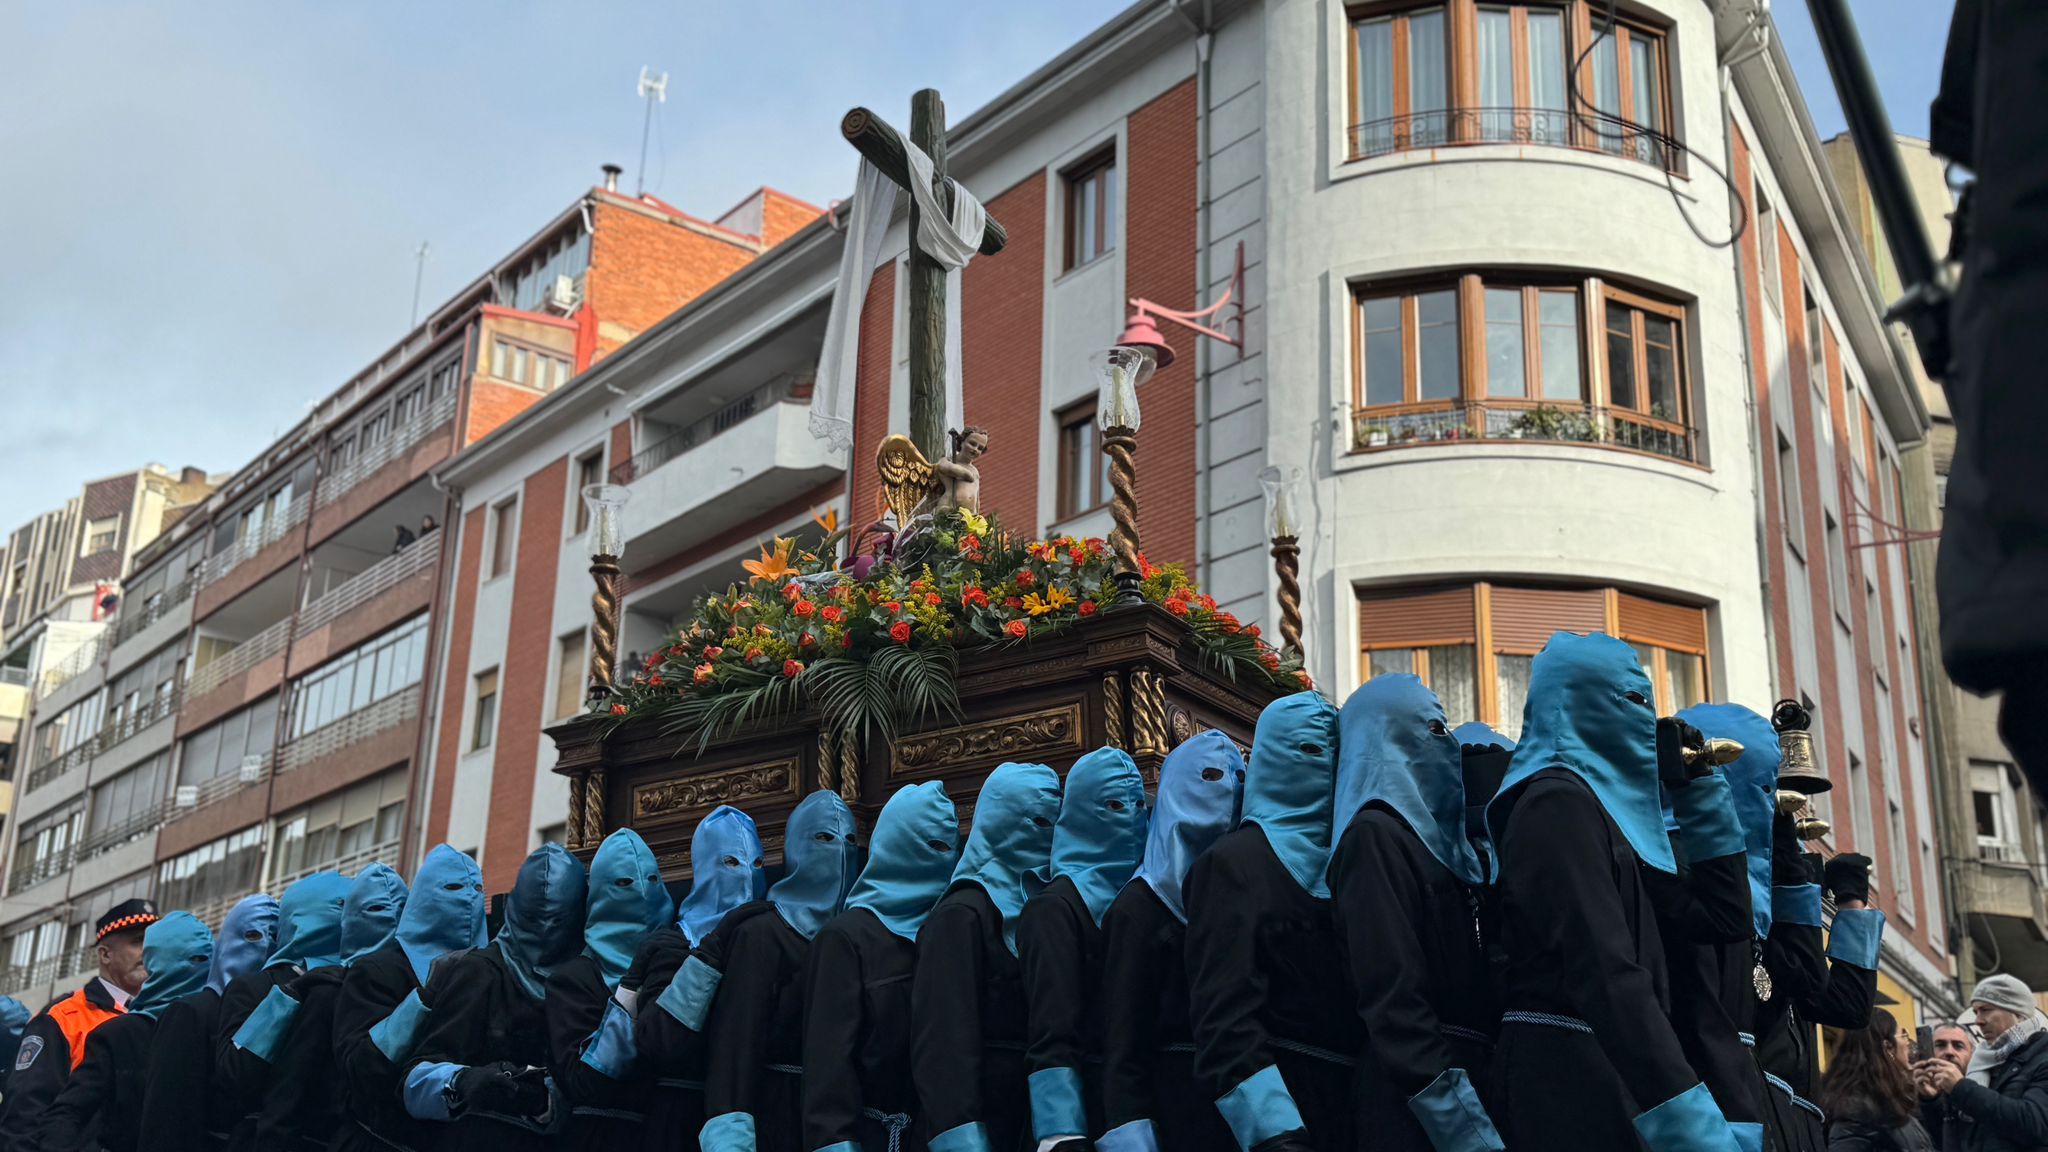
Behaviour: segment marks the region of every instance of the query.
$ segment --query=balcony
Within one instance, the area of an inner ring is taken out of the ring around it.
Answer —
[[[272,754],[266,751],[245,756],[235,771],[222,773],[200,784],[180,784],[174,789],[168,819],[179,818],[215,805],[265,781],[270,776],[272,768]]]
[[[399,840],[390,840],[370,846],[335,859],[307,866],[295,871],[278,876],[267,889],[273,895],[281,896],[284,890],[298,881],[321,871],[336,871],[349,876],[357,875],[363,868],[375,863],[382,863],[395,868],[401,845]]]
[[[801,377],[785,376],[741,396],[709,415],[677,429],[614,469],[613,480],[632,485],[635,494],[625,513],[629,553],[651,562],[808,495],[822,483],[843,475],[845,461],[810,434],[808,387]]]
[[[1696,431],[1687,426],[1624,409],[1584,404],[1559,404],[1509,400],[1466,401],[1354,411],[1352,452],[1365,452],[1435,444],[1485,442],[1546,442],[1590,445],[1634,451],[1688,463],[1698,463]]]
[[[39,702],[53,695],[68,682],[98,666],[107,649],[107,634],[103,632],[81,645],[56,666],[45,670],[37,689],[36,698]]]
[[[270,545],[284,538],[287,533],[303,522],[310,508],[310,500],[307,494],[300,493],[290,502],[282,515],[266,520],[259,529],[241,538],[227,548],[210,556],[202,563],[195,577],[198,587],[203,588],[222,579],[244,562],[256,556]]]
[[[77,859],[81,861],[103,854],[160,828],[170,813],[173,801],[166,799],[105,827],[91,830],[78,842]]]
[[[361,450],[350,460],[322,478],[318,487],[318,500],[320,508],[332,504],[392,461],[400,458],[432,432],[446,424],[455,414],[458,390],[452,388],[429,404],[416,416],[392,428],[388,435],[373,446]]]
[[[299,614],[298,632],[303,635],[330,624],[344,615],[362,607],[384,593],[423,573],[432,571],[438,559],[440,535],[438,529],[420,536],[415,542],[372,565],[305,607]]]
[[[77,857],[78,845],[74,843],[45,857],[39,858],[24,868],[18,868],[9,876],[8,895],[15,895],[36,884],[63,874],[71,868]]]
[[[87,737],[77,746],[44,763],[38,764],[28,775],[23,792],[31,792],[68,774],[75,769],[89,762],[96,753],[98,741],[96,737]]]
[[[6,665],[0,667],[0,685],[26,687],[30,678],[28,669],[21,665]]]
[[[2000,956],[2002,968],[2023,980],[2048,982],[2048,898],[2039,875],[2017,845],[2009,849],[1984,845],[1981,859],[1957,861],[1961,903],[1970,913],[1970,932],[1993,953]]]
[[[419,712],[420,688],[414,684],[300,737],[285,745],[280,757],[279,772],[289,772],[321,758],[358,744],[384,732],[401,727],[416,718]]]
[[[112,647],[118,647],[144,630],[190,598],[196,586],[195,576],[189,576],[184,580],[171,586],[145,603],[133,606],[132,610],[127,602],[123,603],[120,613],[113,624],[110,643]]]
[[[267,627],[239,645],[194,670],[187,687],[187,695],[194,698],[202,696],[225,684],[232,678],[247,672],[265,660],[282,652],[291,629],[291,621],[288,617]]]
[[[1478,145],[1557,147],[1598,152],[1633,160],[1683,178],[1686,174],[1685,153],[1652,130],[1585,111],[1575,113],[1561,109],[1496,107],[1424,111],[1352,125],[1347,132],[1349,159],[1359,161],[1396,153]]]

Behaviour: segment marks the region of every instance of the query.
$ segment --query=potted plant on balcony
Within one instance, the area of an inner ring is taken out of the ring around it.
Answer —
[[[1593,426],[1584,414],[1547,404],[1540,404],[1515,418],[1508,427],[1508,436],[1515,439],[1559,440],[1584,442],[1595,438]]]
[[[1387,445],[1389,438],[1388,427],[1380,422],[1365,425],[1361,432],[1362,439],[1365,447],[1370,448],[1379,448]]]

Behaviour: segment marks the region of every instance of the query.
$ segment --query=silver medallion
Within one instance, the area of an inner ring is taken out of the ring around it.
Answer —
[[[1760,1002],[1767,1002],[1771,1000],[1773,993],[1773,984],[1771,976],[1767,970],[1760,962],[1753,966],[1752,976],[1753,988],[1757,997]]]

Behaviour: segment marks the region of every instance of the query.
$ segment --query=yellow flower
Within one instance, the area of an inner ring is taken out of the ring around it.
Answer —
[[[961,522],[966,529],[976,535],[986,535],[989,530],[989,523],[986,518],[964,508],[960,508],[959,513]]]
[[[1042,597],[1039,593],[1027,593],[1022,599],[1024,608],[1030,616],[1037,617],[1070,605],[1074,602],[1072,596],[1057,586],[1048,588]]]
[[[837,530],[837,513],[836,508],[827,508],[823,513],[814,512],[812,519],[829,535]]]
[[[1055,585],[1048,588],[1044,597],[1044,602],[1049,610],[1053,610],[1066,607],[1074,603],[1074,597],[1060,586]]]
[[[756,582],[780,582],[788,578],[794,571],[789,562],[791,552],[794,542],[792,538],[776,538],[772,555],[768,546],[761,545],[761,558],[757,561],[750,560],[742,561],[742,566]]]

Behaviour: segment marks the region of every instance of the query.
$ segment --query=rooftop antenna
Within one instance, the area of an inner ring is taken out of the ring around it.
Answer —
[[[416,327],[420,302],[424,269],[429,253],[429,244],[422,240],[415,251],[416,263],[415,285],[413,294],[410,327]]]
[[[665,103],[668,73],[664,72],[657,78],[652,75],[650,66],[643,66],[638,82],[638,95],[647,102],[643,120],[643,136],[636,179],[636,197],[644,197],[645,179],[645,162],[654,107],[657,102]]]

